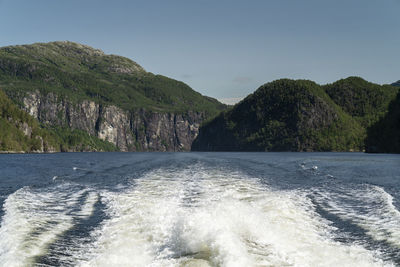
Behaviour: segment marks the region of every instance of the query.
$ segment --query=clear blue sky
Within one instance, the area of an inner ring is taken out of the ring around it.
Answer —
[[[341,78],[356,75],[377,83],[390,83],[400,79],[400,0],[266,0],[262,1],[186,0],[145,0],[141,1],[105,0],[0,0],[0,46],[60,40],[68,40],[86,44],[101,49],[105,52],[129,57],[151,72],[165,75],[185,82],[201,93],[218,98],[240,97],[252,92],[262,84],[280,78],[310,79],[320,83],[329,83]]]

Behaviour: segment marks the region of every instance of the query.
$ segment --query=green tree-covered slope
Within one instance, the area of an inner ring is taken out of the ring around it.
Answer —
[[[226,107],[213,98],[205,97],[198,93],[182,82],[171,79],[161,75],[155,75],[146,71],[140,66],[130,59],[114,55],[106,55],[100,50],[72,42],[53,42],[49,43],[37,43],[30,45],[12,46],[0,48],[0,86],[14,99],[19,99],[15,95],[25,91],[39,90],[43,93],[52,92],[73,101],[90,100],[120,107],[126,110],[131,110],[137,108],[144,108],[148,110],[181,112],[192,111],[201,111],[213,116]]]
[[[51,150],[56,144],[54,139],[50,138],[47,132],[39,127],[38,123],[28,114],[20,109],[0,90],[0,151],[38,151],[42,150],[42,140],[45,139],[44,146],[45,146],[44,150]]]
[[[388,85],[380,85],[368,82],[359,77],[350,77],[327,85],[323,86],[325,90],[335,103],[341,107],[345,112],[349,114],[364,127],[368,127],[377,122],[387,111],[389,103],[394,99],[398,91],[398,88]]]
[[[194,141],[193,150],[218,150],[263,151],[328,151],[361,150],[363,145],[364,129],[330,99],[322,87],[311,81],[282,79],[264,85],[236,105],[229,111],[225,112],[201,128],[199,137]]]
[[[230,110],[222,113],[216,118],[201,126],[198,138],[194,142],[191,149],[205,151],[362,151],[365,147],[365,140],[367,136],[367,128],[374,124],[386,114],[389,104],[396,96],[398,88],[391,86],[382,86],[370,83],[356,77],[351,77],[325,86],[321,86],[311,81],[282,79],[264,85],[236,105]]]
[[[66,129],[51,127],[42,127],[37,120],[14,104],[1,89],[0,91],[0,151],[17,152],[46,152],[69,151],[113,151],[117,150],[113,144],[98,139],[98,138],[90,136],[84,131]]]
[[[396,99],[391,102],[389,106],[389,110],[387,114],[380,120],[375,124],[371,126],[368,130],[368,137],[366,143],[366,147],[368,152],[390,153],[400,153],[400,92],[399,92]]]

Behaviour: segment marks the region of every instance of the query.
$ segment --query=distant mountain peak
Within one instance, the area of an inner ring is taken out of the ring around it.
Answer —
[[[88,52],[92,55],[97,55],[102,56],[106,54],[102,51],[102,50],[94,48],[90,46],[66,40],[67,41],[56,41],[48,43],[44,43],[44,45],[55,45],[61,48],[73,48]]]
[[[102,50],[94,48],[90,46],[70,41],[53,41],[55,42],[43,43],[37,43],[26,45],[21,45],[2,47],[0,48],[0,52],[4,52],[16,56],[23,56],[30,57],[32,62],[36,60],[46,64],[50,62],[59,66],[75,64],[77,69],[80,66],[85,65],[91,68],[97,68],[101,67],[106,72],[130,74],[137,73],[144,73],[145,71],[141,66],[131,59],[121,56],[105,54]]]

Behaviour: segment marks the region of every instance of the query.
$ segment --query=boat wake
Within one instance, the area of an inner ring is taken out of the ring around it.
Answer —
[[[322,218],[314,211],[314,206],[306,196],[308,192],[294,191],[274,191],[262,184],[258,179],[249,177],[242,173],[221,169],[210,169],[198,164],[182,170],[166,169],[155,170],[136,180],[132,187],[124,192],[103,194],[109,217],[95,233],[96,239],[89,250],[87,259],[79,263],[83,266],[256,266],[377,266],[384,264],[373,253],[358,245],[346,245],[332,240],[330,223]]]
[[[392,264],[380,259],[378,254],[358,244],[341,243],[335,239],[335,226],[316,212],[315,204],[308,196],[310,192],[303,190],[274,190],[257,178],[224,168],[208,167],[201,164],[195,164],[179,169],[171,167],[152,170],[139,178],[132,179],[130,186],[112,190],[95,190],[91,188],[63,183],[47,189],[22,188],[8,197],[4,205],[5,212],[0,231],[0,266],[7,266],[160,266],[381,266]],[[76,240],[65,243],[66,237],[78,224],[89,223],[99,210],[105,214],[100,221],[85,229],[86,234],[82,236],[76,235]],[[378,239],[385,233],[391,234],[391,242],[398,244],[397,230],[392,232],[388,229],[376,229],[373,219],[363,218],[359,221],[368,221],[369,232]],[[349,207],[342,211],[331,202],[329,207],[332,212],[344,213],[354,217]],[[398,212],[391,210],[390,205],[386,208],[400,219]]]

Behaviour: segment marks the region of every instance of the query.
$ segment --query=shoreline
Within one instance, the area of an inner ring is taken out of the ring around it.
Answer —
[[[212,152],[217,153],[352,153],[375,154],[393,154],[395,155],[400,153],[377,152],[357,151],[352,150],[350,151],[55,151],[37,152],[15,151],[0,151],[0,154],[45,154],[68,153],[192,153],[190,152],[199,153],[197,152],[204,153],[208,153]]]

